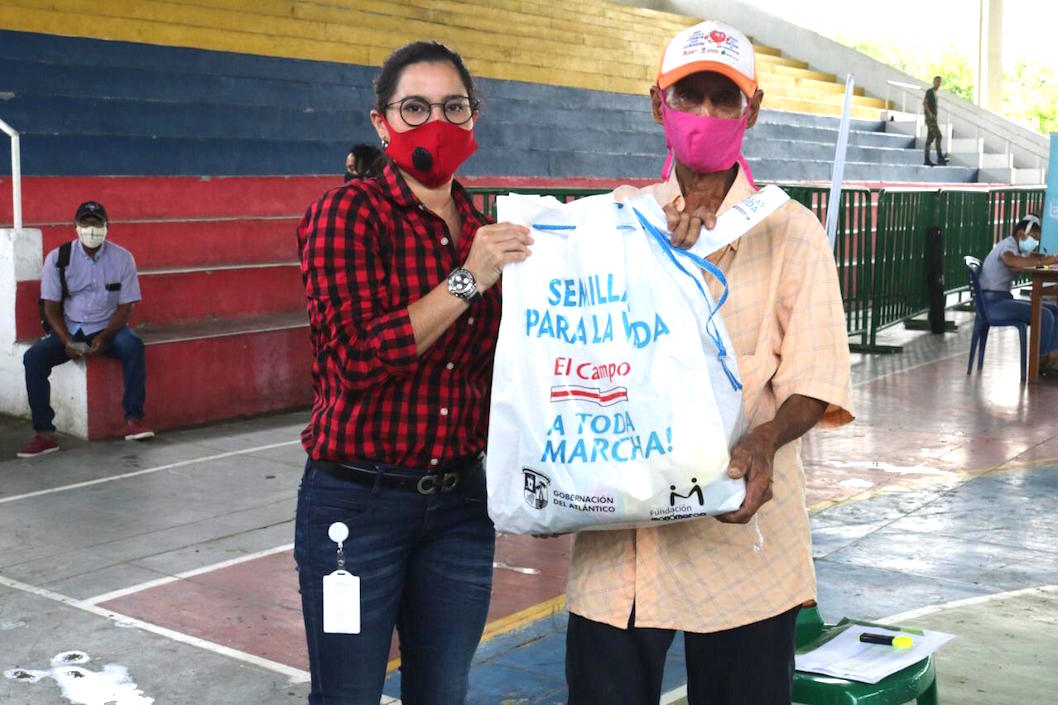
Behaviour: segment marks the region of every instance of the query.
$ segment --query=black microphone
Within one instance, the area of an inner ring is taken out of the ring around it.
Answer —
[[[416,147],[413,152],[412,157],[412,162],[415,168],[424,172],[429,171],[433,163],[433,158],[429,151],[422,147]]]

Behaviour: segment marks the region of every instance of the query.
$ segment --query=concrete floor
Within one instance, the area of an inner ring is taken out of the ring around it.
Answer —
[[[164,434],[149,442],[84,442],[63,438],[63,452],[28,461],[13,458],[28,429],[26,422],[0,418],[0,672],[0,704],[108,703],[87,698],[108,688],[125,688],[120,704],[266,705],[305,702],[306,660],[290,546],[295,495],[304,460],[297,438],[306,414],[295,413]],[[965,376],[969,331],[966,314],[953,314],[963,326],[946,337],[892,330],[883,342],[907,346],[899,356],[853,356],[858,421],[840,430],[810,433],[805,450],[821,608],[826,618],[892,618],[958,635],[937,658],[942,702],[990,705],[1039,702],[1058,690],[1058,522],[1052,510],[1058,497],[1058,433],[1049,416],[1058,405],[1058,384],[1019,385],[1016,334],[1006,329],[992,333],[984,373]],[[489,624],[471,675],[470,705],[563,703],[564,614],[561,597],[569,539],[543,541],[504,536],[499,538],[497,562],[539,571],[532,575],[499,566]],[[666,674],[666,702],[677,702],[683,675],[681,640],[676,639]],[[387,695],[399,696],[399,670],[387,681]]]

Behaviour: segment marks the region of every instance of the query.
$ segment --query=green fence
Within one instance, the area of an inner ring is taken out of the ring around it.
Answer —
[[[963,257],[968,254],[983,259],[995,243],[1009,234],[1018,220],[1028,212],[1041,212],[1046,191],[1039,187],[983,190],[955,189],[881,189],[850,188],[842,190],[834,252],[846,314],[848,334],[858,349],[884,351],[876,342],[877,332],[923,313],[928,309],[925,263],[927,230],[940,228],[944,238],[944,286],[947,294],[966,291],[968,284]],[[510,188],[476,188],[468,189],[477,207],[494,218],[496,196],[508,193],[553,196],[564,202],[585,196],[608,192],[602,189]],[[821,222],[825,222],[830,188],[793,185],[782,187],[795,200],[811,210]]]

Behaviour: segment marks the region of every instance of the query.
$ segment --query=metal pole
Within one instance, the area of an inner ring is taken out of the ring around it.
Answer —
[[[14,228],[17,232],[22,229],[21,186],[20,143],[19,133],[2,120],[0,120],[0,129],[11,137],[12,192],[13,196],[13,206]]]
[[[16,133],[11,138],[12,187],[14,228],[16,232],[22,230],[21,176],[20,153],[20,136]]]
[[[832,184],[827,204],[827,219],[826,228],[832,251],[835,244],[838,217],[841,210],[840,205],[841,191],[847,150],[851,111],[852,98],[854,87],[854,77],[851,73],[847,75],[844,104],[837,142]]]

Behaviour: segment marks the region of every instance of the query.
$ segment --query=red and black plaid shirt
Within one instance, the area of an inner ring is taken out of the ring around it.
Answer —
[[[313,373],[314,398],[311,422],[302,434],[303,445],[314,460],[364,459],[427,470],[479,453],[486,444],[491,378],[501,307],[498,285],[489,289],[478,303],[470,307],[423,355],[418,357],[407,306],[446,280],[449,273],[466,261],[476,230],[490,221],[474,208],[462,186],[453,183],[452,194],[463,222],[458,246],[453,242],[444,221],[423,206],[391,163],[377,179],[356,180],[330,191],[309,207],[297,231],[314,354]]]

